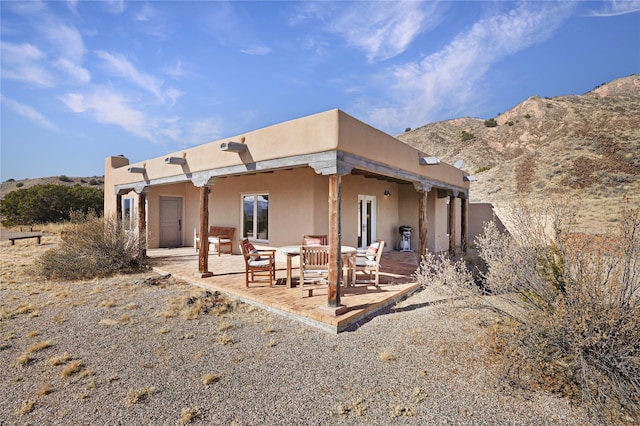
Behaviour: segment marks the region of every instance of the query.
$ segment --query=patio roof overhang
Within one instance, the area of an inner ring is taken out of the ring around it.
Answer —
[[[271,172],[302,167],[312,167],[316,173],[323,175],[361,175],[367,178],[373,178],[398,183],[413,184],[417,191],[430,191],[433,187],[466,195],[465,181],[462,179],[459,186],[409,171],[390,166],[386,164],[339,150],[333,150],[319,153],[307,154],[247,163],[230,166],[174,175],[160,178],[150,179],[143,175],[143,180],[114,186],[115,193],[120,195],[133,191],[140,193],[144,192],[148,187],[178,183],[191,182],[197,187],[214,185],[216,178]],[[421,158],[415,158],[418,163]]]

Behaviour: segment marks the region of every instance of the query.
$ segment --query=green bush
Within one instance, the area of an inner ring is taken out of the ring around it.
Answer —
[[[478,174],[489,170],[491,169],[491,167],[485,166],[478,169],[474,172],[474,174]]]
[[[63,182],[73,182],[73,179],[70,178],[65,175],[62,175],[58,177],[59,180]]]
[[[498,125],[497,121],[493,118],[491,118],[484,121],[484,125],[487,127],[494,127],[498,126]]]
[[[70,227],[63,235],[62,242],[56,247],[45,252],[36,262],[36,270],[39,276],[49,279],[58,279],[69,280],[108,276],[121,271],[127,272],[145,269],[145,248],[144,237],[139,238],[136,232],[125,231],[121,222],[114,217],[106,218],[98,218],[91,212],[86,215],[76,213],[72,215],[74,220]]]
[[[461,133],[460,137],[462,142],[463,142],[474,139],[475,137],[475,135],[471,133],[464,130]]]
[[[23,188],[7,193],[4,199],[0,201],[0,212],[4,217],[2,224],[8,226],[19,224],[36,224],[61,222],[70,220],[70,212],[74,210],[86,213],[90,210],[94,210],[98,215],[102,215],[104,199],[103,190],[99,188],[46,184],[48,185],[38,185],[28,188]]]

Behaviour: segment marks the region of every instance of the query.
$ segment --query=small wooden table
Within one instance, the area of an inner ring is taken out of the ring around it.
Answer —
[[[284,246],[277,249],[279,251],[285,253],[287,257],[286,276],[286,280],[287,288],[292,288],[292,258],[300,255],[300,245],[292,245],[290,246]],[[346,246],[341,246],[341,251],[342,263],[348,265],[348,270],[352,271],[352,282],[355,282],[355,256],[358,250],[354,247]],[[344,280],[346,287],[348,283],[348,280]]]

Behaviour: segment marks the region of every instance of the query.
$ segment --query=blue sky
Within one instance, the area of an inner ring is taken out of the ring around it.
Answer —
[[[463,1],[426,2],[410,1],[359,2],[65,1],[1,1],[0,180],[66,175],[71,176],[102,176],[105,156],[123,154],[134,162],[318,112],[337,108],[392,135],[432,122],[466,116],[489,119],[530,97],[585,93],[604,82],[640,72],[640,1],[539,2]]]

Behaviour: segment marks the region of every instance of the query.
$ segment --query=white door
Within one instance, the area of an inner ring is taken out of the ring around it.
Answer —
[[[178,247],[182,246],[182,198],[178,197],[160,197],[160,224],[159,247]]]
[[[374,196],[358,195],[358,244],[359,248],[365,248],[367,247],[376,240],[376,197]]]

